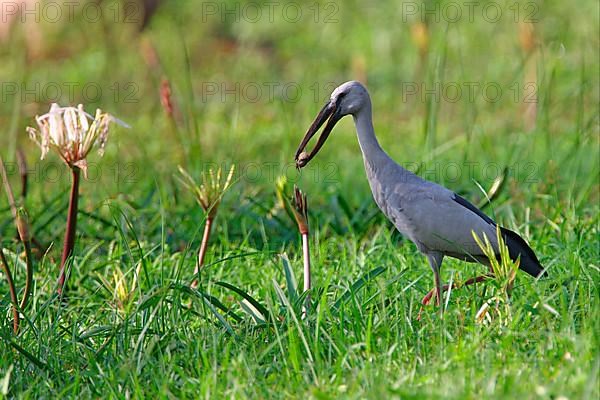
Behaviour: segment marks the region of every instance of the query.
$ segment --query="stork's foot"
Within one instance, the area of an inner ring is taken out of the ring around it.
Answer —
[[[433,288],[424,296],[421,302],[423,307],[424,306],[428,306],[430,302],[434,295],[436,295],[436,305],[439,306],[440,302],[439,298],[441,297],[437,295],[437,289]],[[442,288],[442,293],[448,290],[449,286],[450,285],[444,285]],[[457,286],[453,283],[452,287],[453,289]]]
[[[469,279],[462,284],[458,283],[454,283],[451,285],[446,284],[442,286],[442,294],[450,288],[455,289],[473,284],[478,283],[493,277],[490,273],[485,275],[482,275]],[[432,288],[423,298],[421,302],[422,304],[417,319],[420,320],[424,307],[429,305],[434,295],[436,295],[436,305],[440,306],[441,293],[438,296],[436,288]]]

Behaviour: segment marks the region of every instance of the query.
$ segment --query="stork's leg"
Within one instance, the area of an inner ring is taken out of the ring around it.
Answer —
[[[436,302],[439,307],[440,305],[440,311],[443,312],[443,306],[441,297],[442,295],[442,288],[440,274],[440,269],[443,259],[443,254],[435,252],[427,254],[428,260],[434,274],[435,287],[436,293]]]

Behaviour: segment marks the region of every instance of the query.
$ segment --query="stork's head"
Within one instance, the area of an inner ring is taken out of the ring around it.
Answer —
[[[295,155],[296,165],[299,168],[306,166],[310,160],[314,157],[323,145],[336,123],[343,117],[347,115],[355,115],[370,103],[369,95],[365,87],[360,83],[356,81],[349,81],[336,88],[332,93],[329,101],[321,110],[305,135]],[[312,151],[308,154],[304,151],[309,141],[326,121],[328,121],[316,144]]]

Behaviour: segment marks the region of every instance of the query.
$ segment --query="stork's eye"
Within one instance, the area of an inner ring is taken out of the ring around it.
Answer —
[[[345,92],[341,92],[338,96],[336,100],[336,106],[339,106],[341,102],[341,101],[347,93]]]

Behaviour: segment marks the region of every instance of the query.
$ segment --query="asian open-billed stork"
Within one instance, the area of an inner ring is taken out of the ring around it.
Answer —
[[[375,201],[381,210],[400,232],[414,243],[420,252],[426,255],[434,274],[436,299],[441,308],[441,292],[440,269],[444,255],[471,262],[478,262],[489,266],[489,260],[473,238],[473,232],[480,237],[487,236],[494,250],[499,253],[496,231],[497,227],[494,221],[471,203],[455,193],[435,183],[423,179],[394,162],[380,146],[376,137],[372,123],[372,109],[370,97],[366,88],[359,82],[349,81],[334,89],[329,101],[322,109],[308,130],[295,155],[297,167],[302,168],[313,158],[323,145],[336,123],[345,115],[353,115],[368,181]],[[508,248],[510,257],[513,261],[520,258],[519,268],[536,278],[546,273],[532,249],[519,235],[505,228],[500,228],[502,237]],[[309,154],[304,151],[309,141],[326,121],[327,123],[314,148]],[[469,279],[465,284],[481,281],[485,276]],[[423,304],[428,303],[433,291],[424,297]]]

